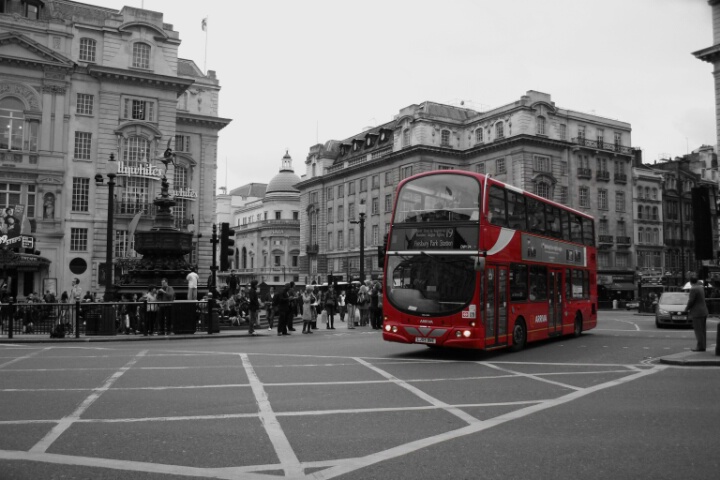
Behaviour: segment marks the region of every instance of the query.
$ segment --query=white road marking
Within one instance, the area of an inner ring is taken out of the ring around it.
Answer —
[[[56,426],[42,439],[34,446],[30,450],[31,453],[45,453],[49,447],[64,432],[71,427],[90,406],[106,391],[111,387],[114,382],[128,370],[142,357],[146,354],[147,350],[139,352],[139,353],[123,367],[109,378],[107,380],[103,386],[97,389],[88,397],[83,402],[72,414],[60,420]]]
[[[258,405],[260,419],[274,448],[286,476],[297,477],[303,475],[303,469],[298,459],[273,410],[263,385],[257,376],[249,360],[248,355],[243,353],[240,356]]]
[[[40,350],[37,350],[24,356],[15,358],[14,359],[9,361],[2,364],[0,364],[0,369],[3,369],[5,366],[25,360],[35,356],[42,352],[49,350],[49,349],[53,347],[47,347]]]

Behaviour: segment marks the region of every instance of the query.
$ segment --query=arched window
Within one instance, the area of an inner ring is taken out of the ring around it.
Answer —
[[[441,133],[441,145],[444,146],[449,146],[450,144],[450,131],[448,130],[442,130]]]
[[[651,211],[649,206],[645,206],[645,219],[651,219]]]
[[[643,194],[644,190],[642,186],[638,186],[637,189],[637,194],[639,199],[641,199],[643,198]]]
[[[546,122],[544,117],[540,116],[538,116],[536,122],[536,133],[539,135],[545,135],[545,130]]]
[[[93,63],[96,62],[96,42],[94,39],[85,37],[80,39],[80,43],[79,58],[80,61],[89,62]]]
[[[149,69],[150,67],[150,53],[151,49],[150,45],[141,42],[137,42],[133,44],[133,49],[132,66],[136,68]]]
[[[0,100],[0,149],[9,150],[14,150],[37,151],[37,140],[39,123],[35,121],[27,121],[24,114],[25,106],[19,99],[12,97],[7,97]]]
[[[483,129],[481,128],[477,128],[475,132],[476,139],[476,143],[482,143],[483,141]]]
[[[504,127],[503,122],[498,122],[495,127],[496,129],[496,138],[499,139],[504,138]]]

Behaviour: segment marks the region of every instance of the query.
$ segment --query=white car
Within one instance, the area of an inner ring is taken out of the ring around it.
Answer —
[[[686,292],[665,292],[661,294],[656,307],[656,317],[655,319],[656,327],[660,328],[666,325],[674,325],[691,326],[692,323],[687,314],[686,307],[690,293]]]

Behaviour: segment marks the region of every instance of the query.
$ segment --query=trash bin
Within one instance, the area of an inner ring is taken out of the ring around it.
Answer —
[[[619,303],[617,299],[614,299],[612,302],[612,306],[613,310],[617,310],[618,309],[618,305]]]
[[[172,310],[171,311],[173,327],[173,332],[176,334],[194,334],[196,330],[197,314],[195,301],[176,301],[171,306]]]

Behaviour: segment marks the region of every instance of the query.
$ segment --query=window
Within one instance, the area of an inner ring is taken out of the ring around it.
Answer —
[[[190,136],[186,135],[175,135],[175,150],[179,152],[183,152],[188,153],[190,152]]]
[[[338,198],[343,198],[344,196],[344,184],[341,184],[337,186],[338,191],[337,194]]]
[[[526,208],[525,197],[520,193],[508,190],[506,192],[507,198],[508,220],[510,228],[518,230],[526,230]]]
[[[625,163],[622,161],[615,161],[614,164],[614,173],[617,175],[624,175],[625,173]]]
[[[88,132],[79,132],[75,131],[74,159],[91,160],[91,144],[92,134]]]
[[[625,197],[625,193],[623,192],[618,191],[617,193],[616,191],[616,200],[615,198],[616,207],[615,211],[618,212],[625,212],[626,206]]]
[[[597,158],[597,168],[599,172],[606,172],[608,171],[607,160],[606,158]]]
[[[340,222],[344,221],[344,209],[342,204],[339,204],[337,207],[337,221]]]
[[[609,224],[607,220],[608,219],[600,219],[599,222],[599,235],[609,235]]]
[[[354,202],[352,202],[348,204],[348,217],[351,221],[355,219],[355,206]]]
[[[495,126],[496,130],[496,139],[500,139],[504,138],[504,126],[502,122],[498,122]]]
[[[96,40],[89,38],[81,38],[80,43],[79,60],[86,62],[96,62]]]
[[[535,171],[546,172],[552,172],[551,165],[551,161],[550,157],[544,156],[534,156],[535,164]]]
[[[604,130],[602,129],[597,129],[597,141],[599,146],[602,147],[604,142]]]
[[[114,256],[119,258],[136,257],[138,256],[134,249],[134,235],[130,235],[127,230],[115,230]]]
[[[16,98],[10,97],[5,97],[0,102],[0,149],[7,150],[14,150],[37,151],[38,147],[38,138],[39,122],[26,120],[24,115],[25,107],[24,103]]]
[[[124,98],[123,119],[142,120],[142,121],[153,122],[155,121],[155,102],[153,101],[129,98]]]
[[[624,220],[620,219],[617,224],[617,236],[623,236],[621,237],[627,236],[627,229],[626,224]]]
[[[450,131],[448,130],[442,130],[441,133],[441,145],[444,146],[450,146]]]
[[[150,67],[150,46],[147,44],[139,42],[133,44],[133,49],[132,66],[136,68],[149,69]]]
[[[327,250],[329,251],[333,250],[333,236],[332,232],[328,232],[327,235]]]
[[[72,201],[71,210],[74,212],[89,212],[89,178],[84,178],[74,177],[73,180]]]
[[[393,185],[392,175],[392,171],[388,171],[386,172],[385,173],[385,186],[389,186]]]
[[[277,267],[281,266],[281,255],[274,255],[274,266]]]
[[[547,268],[543,266],[537,266],[531,265],[529,268],[529,282],[530,287],[529,296],[529,301],[536,301],[547,300]]]
[[[372,245],[378,245],[380,244],[379,235],[379,226],[377,225],[373,225],[372,228]]]
[[[313,204],[317,204],[318,202],[318,192],[316,191],[310,193],[310,203]]]
[[[480,163],[476,165],[476,172],[479,173],[485,174],[485,163]]]
[[[567,128],[565,124],[560,124],[559,127],[559,131],[558,136],[559,134],[559,139],[564,140],[566,139],[567,132]]]
[[[544,198],[551,199],[551,188],[550,184],[544,181],[540,181],[535,184],[535,194]]]
[[[476,143],[482,143],[483,141],[483,130],[482,128],[478,128],[475,132],[475,139]]]
[[[505,160],[506,159],[502,158],[496,160],[496,173],[499,174],[505,174],[506,172]]]
[[[364,178],[360,179],[360,192],[366,192],[367,190],[367,178]]]
[[[619,132],[614,132],[614,142],[615,146],[619,146],[622,144],[621,141],[621,133]]]
[[[17,184],[0,183],[0,208],[14,207],[20,203],[20,199],[21,185]]]
[[[536,126],[536,131],[537,135],[546,135],[545,130],[546,122],[545,118],[540,116],[541,117],[537,117]]]
[[[529,224],[529,231],[533,233],[545,234],[545,216],[544,218],[545,211],[544,206],[545,204],[540,201],[533,198],[526,198],[527,212],[527,216]]]
[[[523,301],[527,300],[528,280],[528,266],[523,264],[510,264],[510,297],[511,301]]]
[[[71,228],[70,251],[87,251],[88,240],[87,235],[88,230],[85,228]]]
[[[598,189],[598,209],[603,210],[608,210],[608,191],[605,189]]]
[[[392,194],[389,194],[385,195],[385,206],[384,211],[389,214],[392,210]]]
[[[275,211],[275,220],[280,220],[282,217],[282,212],[280,211]]]
[[[568,201],[568,187],[564,186],[561,186],[560,189],[560,200],[559,198],[560,203],[567,205]]]
[[[629,267],[629,255],[630,254],[626,253],[617,252],[616,255],[616,263],[615,267],[618,268],[624,269]]]
[[[327,223],[332,223],[333,221],[333,207],[328,207],[327,210]]]
[[[379,189],[380,185],[379,179],[379,175],[373,175],[372,178],[372,189]]]
[[[36,193],[36,185],[27,185],[27,218],[35,218]]]
[[[411,165],[408,165],[400,167],[400,176],[401,180],[409,177],[413,175],[413,166]]]
[[[579,187],[579,204],[581,207],[590,208],[589,188],[590,187],[583,186]]]
[[[40,4],[39,0],[24,0],[23,5],[23,13],[26,18],[37,20],[39,17]]]
[[[349,245],[349,247],[350,249],[355,248],[355,232],[353,228],[351,228],[348,233]]]
[[[492,224],[502,226],[507,226],[507,218],[505,194],[505,189],[494,185],[490,187],[489,198],[489,202],[488,207],[489,219]]]
[[[410,145],[410,134],[409,129],[405,129],[404,131],[403,129],[402,140],[402,147],[406,147]]]
[[[333,187],[328,187],[326,190],[326,199],[328,200],[332,200],[334,199],[333,192]]]
[[[578,128],[578,138],[579,140],[583,140],[585,139],[586,131],[586,127],[583,125],[579,125]]]
[[[299,258],[298,255],[292,255],[291,260],[291,266],[294,267],[298,267],[298,262]]]
[[[562,176],[564,176],[568,174],[568,163],[565,161],[561,161],[560,164],[560,172]]]
[[[338,244],[337,246],[338,250],[340,250],[344,249],[344,238],[343,231],[338,231],[337,234],[337,240]]]
[[[352,181],[348,183],[348,195],[354,195],[355,193],[355,183],[356,182]]]
[[[93,95],[78,93],[77,95],[76,112],[77,114],[88,115],[93,115],[93,111],[94,97]]]

